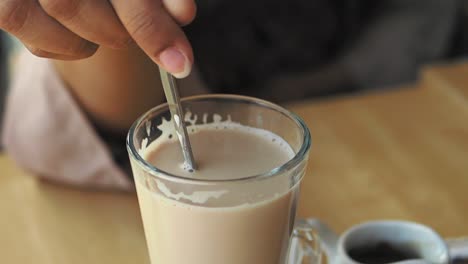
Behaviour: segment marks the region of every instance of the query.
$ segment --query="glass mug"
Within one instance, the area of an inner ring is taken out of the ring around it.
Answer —
[[[182,100],[190,133],[192,125],[197,125],[212,121],[227,120],[246,126],[270,131],[284,139],[292,148],[295,155],[286,164],[259,175],[246,175],[240,178],[228,179],[223,178],[206,180],[182,177],[161,170],[146,161],[142,152],[151,142],[165,134],[158,128],[163,122],[167,123],[170,119],[170,112],[167,104],[155,107],[138,119],[130,129],[127,139],[127,145],[135,181],[150,258],[152,264],[281,264],[320,263],[321,253],[317,237],[306,221],[295,221],[297,202],[300,183],[305,173],[311,141],[309,130],[301,118],[275,104],[255,98],[232,95],[205,95],[190,97]],[[196,201],[186,198],[195,195],[210,197]],[[216,149],[223,146],[210,146]]]

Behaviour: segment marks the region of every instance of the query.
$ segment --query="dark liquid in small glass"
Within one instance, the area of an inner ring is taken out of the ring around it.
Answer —
[[[353,248],[348,251],[348,255],[354,260],[361,263],[370,264],[383,264],[406,260],[412,259],[419,258],[415,253],[408,250],[402,249],[385,242],[381,242],[373,245],[362,247]]]

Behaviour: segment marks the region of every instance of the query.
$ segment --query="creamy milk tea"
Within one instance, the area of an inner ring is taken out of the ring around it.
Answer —
[[[291,186],[288,177],[279,177],[267,184],[248,185],[244,184],[233,185],[228,188],[219,190],[195,191],[189,189],[177,189],[168,182],[155,178],[151,180],[136,180],[136,185],[148,247],[152,264],[274,264],[285,263],[285,254],[294,220],[297,186]],[[161,136],[140,150],[140,155],[156,168],[169,174],[202,180],[233,180],[265,173],[284,164],[294,156],[293,150],[282,138],[266,130],[248,127],[232,122],[219,122],[215,123],[190,126],[189,131],[193,151],[198,168],[195,172],[185,171],[183,158],[176,134],[165,133]],[[243,199],[241,195],[254,192],[259,194]],[[269,197],[265,193],[275,194]]]

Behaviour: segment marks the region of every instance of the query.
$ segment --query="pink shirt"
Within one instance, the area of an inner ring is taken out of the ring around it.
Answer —
[[[123,190],[128,191],[133,190],[133,182],[113,160],[109,149],[100,139],[91,124],[77,104],[60,78],[49,60],[36,57],[24,51],[19,59],[7,101],[2,140],[5,147],[10,156],[22,167],[39,177],[62,183],[85,187]]]

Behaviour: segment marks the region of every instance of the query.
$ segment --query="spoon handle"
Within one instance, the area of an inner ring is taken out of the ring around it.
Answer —
[[[164,91],[171,114],[172,118],[176,131],[180,144],[182,148],[184,158],[189,170],[196,170],[196,165],[194,161],[194,158],[186,127],[184,121],[184,114],[180,103],[180,99],[176,83],[172,75],[161,68],[159,68]]]

